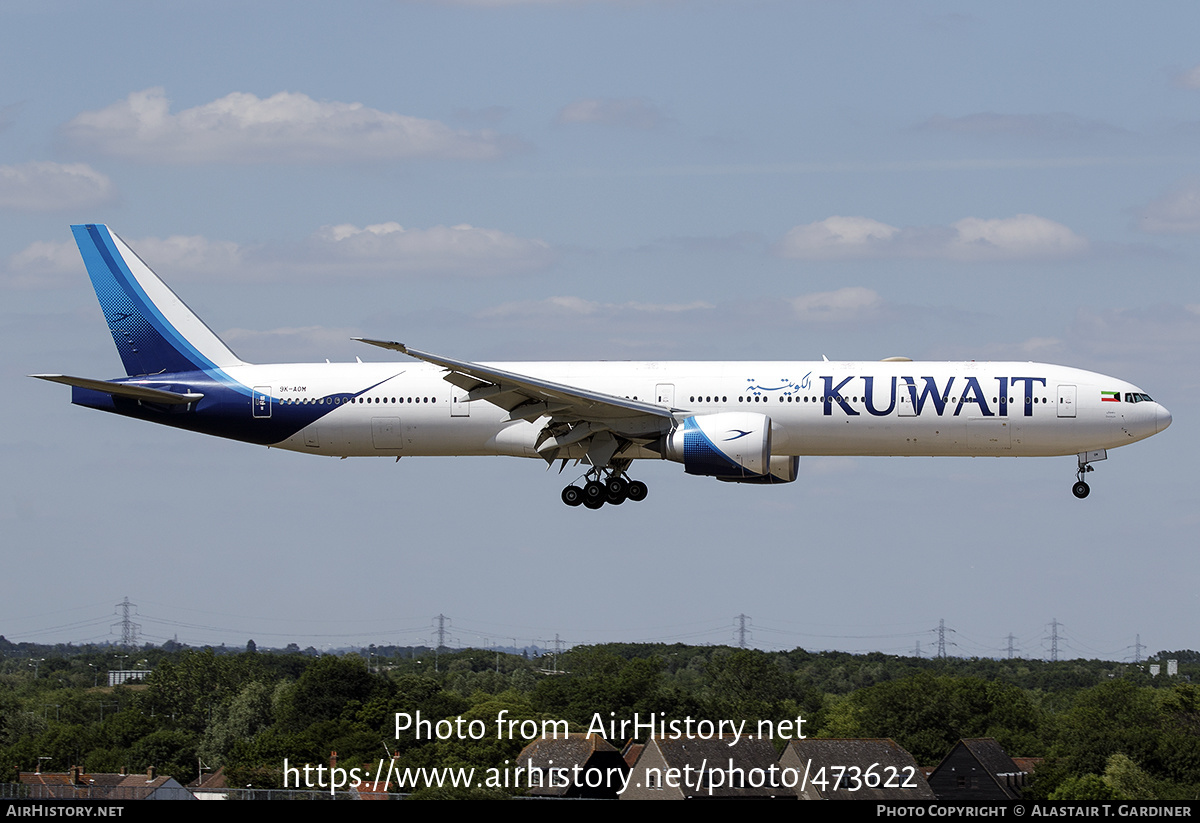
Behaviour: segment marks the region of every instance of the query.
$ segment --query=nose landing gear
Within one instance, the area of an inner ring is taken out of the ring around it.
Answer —
[[[1084,480],[1085,474],[1095,469],[1089,463],[1107,459],[1106,450],[1093,450],[1095,451],[1082,452],[1078,453],[1078,462],[1077,481],[1072,488],[1072,492],[1077,499],[1085,499],[1090,493],[1090,485]]]
[[[606,473],[593,468],[585,475],[588,479],[584,486],[570,485],[562,491],[561,498],[566,505],[574,507],[581,504],[590,509],[600,509],[604,504],[619,505],[628,500],[639,502],[647,496],[648,490],[645,483],[627,478],[624,473],[608,469]]]
[[[1090,494],[1090,488],[1089,484],[1082,480],[1083,471],[1079,471],[1078,475],[1080,479],[1073,485],[1072,489],[1073,495],[1082,500]],[[1090,466],[1087,470],[1091,470]]]

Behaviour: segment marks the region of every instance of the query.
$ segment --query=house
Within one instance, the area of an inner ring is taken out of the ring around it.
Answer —
[[[890,739],[806,739],[789,740],[779,761],[780,768],[789,770],[785,784],[791,786],[800,800],[933,801],[937,798],[910,753]]]
[[[539,738],[527,745],[518,756],[518,765],[525,778],[529,796],[576,798],[617,799],[630,768],[619,751],[602,737],[593,734],[571,733],[565,737]]]
[[[186,786],[197,800],[229,800],[230,789],[228,785],[223,766],[208,774],[202,774]]]
[[[631,739],[626,744],[622,750],[622,756],[628,765],[632,768],[643,751],[645,744],[639,743]]]
[[[929,775],[929,783],[939,801],[983,801],[1020,799],[1022,790],[1028,783],[1029,774],[1018,766],[1007,754],[996,740],[991,738],[961,739]]]
[[[779,780],[778,756],[770,738],[747,736],[677,737],[669,734],[652,736],[648,739],[630,775],[627,789],[621,796],[621,800],[722,798],[779,799],[796,799],[794,791],[785,788]]]
[[[81,767],[76,766],[66,773],[23,772],[19,774],[19,782],[30,787],[30,798],[83,799],[95,798],[113,800],[196,800],[191,792],[170,776],[158,776],[152,766],[143,774],[85,773]]]

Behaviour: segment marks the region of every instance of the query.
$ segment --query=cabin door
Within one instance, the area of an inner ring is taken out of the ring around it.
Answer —
[[[1057,417],[1062,418],[1076,418],[1076,397],[1077,387],[1074,385],[1060,385],[1058,388]]]

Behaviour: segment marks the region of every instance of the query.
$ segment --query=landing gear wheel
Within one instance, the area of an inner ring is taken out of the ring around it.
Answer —
[[[628,499],[636,502],[640,502],[646,498],[648,491],[647,485],[643,482],[634,480],[627,483],[626,495]]]
[[[1084,481],[1080,480],[1072,486],[1072,491],[1075,497],[1082,499],[1088,497],[1090,490],[1090,486]]]
[[[572,485],[563,489],[561,496],[563,502],[568,506],[575,507],[584,502],[584,490],[576,486]]]
[[[583,490],[584,496],[584,503],[590,508],[597,508],[605,502],[607,494],[604,484],[596,480],[592,480],[585,485]],[[598,505],[592,507],[591,503],[597,503]]]
[[[612,476],[605,482],[606,496],[607,502],[614,505],[619,505],[627,499],[628,488],[629,484],[622,477]]]

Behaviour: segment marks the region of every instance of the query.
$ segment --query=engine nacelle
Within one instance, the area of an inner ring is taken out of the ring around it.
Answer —
[[[797,479],[800,456],[771,456],[769,466],[769,472],[762,476],[738,478],[734,477],[718,477],[721,481],[732,482],[762,484],[769,484],[790,483]]]
[[[771,421],[767,415],[743,412],[730,412],[688,417],[668,435],[664,438],[662,454],[664,458],[683,463],[688,474],[716,477],[725,480],[740,481],[762,479],[770,476],[771,463]]]

